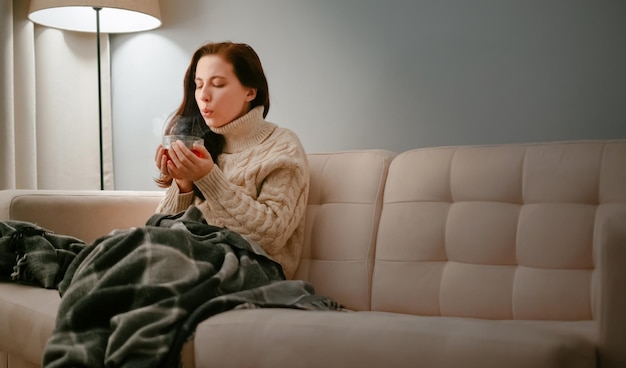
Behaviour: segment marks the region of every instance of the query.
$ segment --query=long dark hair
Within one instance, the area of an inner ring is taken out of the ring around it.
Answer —
[[[211,131],[206,125],[195,99],[195,74],[198,62],[203,57],[209,55],[218,55],[233,66],[234,74],[243,86],[256,89],[256,97],[250,103],[250,109],[260,106],[264,106],[263,116],[265,119],[270,107],[270,103],[268,83],[259,58],[253,48],[246,44],[227,41],[218,43],[207,43],[196,50],[193,55],[184,77],[183,87],[184,87],[183,99],[180,105],[168,121],[164,130],[164,135],[175,134],[189,134],[203,137],[205,146],[211,155],[213,161],[217,162],[218,156],[222,153],[224,145],[224,137]],[[161,176],[155,180],[159,187],[167,187],[171,185],[173,178]]]

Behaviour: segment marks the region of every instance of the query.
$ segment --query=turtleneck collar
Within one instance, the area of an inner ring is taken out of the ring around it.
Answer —
[[[224,136],[225,140],[224,153],[234,153],[241,152],[262,142],[272,133],[276,126],[272,123],[265,121],[263,117],[264,106],[257,106],[244,115],[221,127],[217,128],[210,128],[213,132]]]

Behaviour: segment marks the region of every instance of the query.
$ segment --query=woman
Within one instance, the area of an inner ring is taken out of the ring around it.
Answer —
[[[282,265],[286,278],[292,278],[298,265],[303,244],[305,215],[309,186],[309,170],[306,154],[298,138],[293,132],[265,120],[270,104],[267,80],[256,52],[248,45],[229,42],[205,44],[194,53],[184,79],[184,98],[174,115],[180,118],[170,120],[164,134],[177,134],[187,132],[203,132],[204,147],[193,147],[194,153],[181,142],[175,142],[167,152],[161,144],[156,151],[156,164],[162,176],[156,180],[161,187],[169,187],[157,210],[160,213],[175,213],[183,211],[192,203],[198,207],[209,224],[225,227],[242,235],[260,246],[275,260]]]

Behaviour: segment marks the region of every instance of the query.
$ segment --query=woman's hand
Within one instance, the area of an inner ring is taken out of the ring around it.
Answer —
[[[214,163],[209,153],[204,146],[195,144],[191,149],[187,148],[182,141],[177,141],[172,143],[171,148],[167,151],[161,144],[157,149],[155,160],[158,168],[163,175],[168,176],[174,179],[182,192],[190,192],[193,188],[193,182],[208,174],[212,170]]]
[[[168,158],[167,154],[167,150],[164,148],[162,144],[159,144],[156,151],[155,156],[155,162],[158,169],[161,172],[162,176],[169,176],[166,171],[166,165]]]

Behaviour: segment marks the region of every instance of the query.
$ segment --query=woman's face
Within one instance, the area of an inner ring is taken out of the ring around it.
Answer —
[[[242,85],[234,73],[233,66],[225,61],[222,57],[215,55],[209,55],[201,57],[197,64],[195,74],[195,98],[198,106],[207,126],[214,128],[219,128],[247,113],[250,108],[250,103],[256,96],[256,89],[246,87]]]

